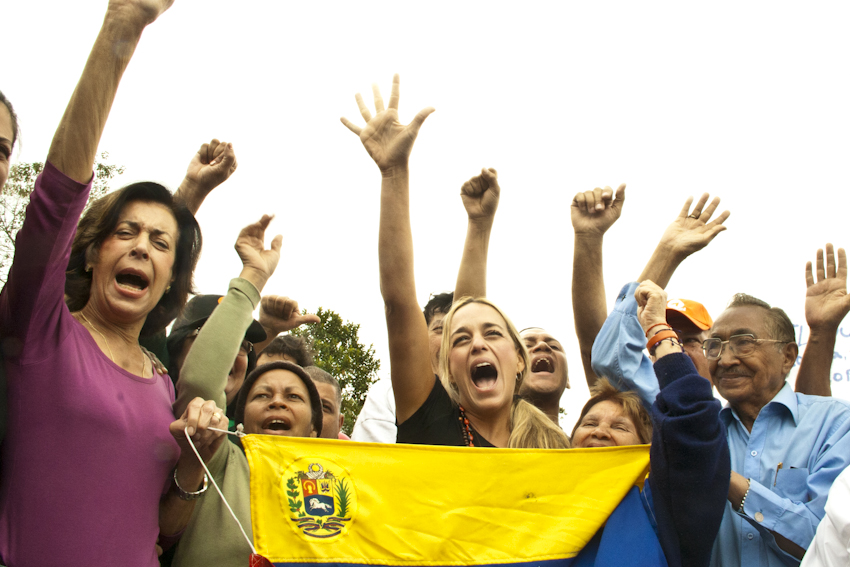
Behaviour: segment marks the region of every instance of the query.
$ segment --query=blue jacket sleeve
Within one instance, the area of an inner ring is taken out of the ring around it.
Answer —
[[[713,544],[719,529],[727,501],[731,470],[725,427],[718,417],[722,405],[713,397],[711,384],[698,374],[691,361],[685,354],[670,354],[658,360],[654,367],[662,389],[652,408],[653,436],[650,453],[651,471],[649,477],[658,527],[658,536],[670,566],[708,566]]]
[[[639,395],[646,408],[650,411],[659,391],[658,382],[650,359],[643,353],[646,342],[644,331],[637,318],[637,304],[634,295],[638,282],[631,282],[622,288],[617,298],[614,308],[603,325],[593,344],[591,356],[593,369],[597,376],[606,378],[621,391],[633,391]]]

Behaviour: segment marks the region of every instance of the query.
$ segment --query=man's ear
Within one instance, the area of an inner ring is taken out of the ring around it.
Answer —
[[[784,345],[782,349],[783,361],[782,370],[783,374],[787,375],[793,367],[798,357],[799,349],[796,342],[789,342]]]
[[[310,434],[309,437],[314,438],[318,437],[317,433],[315,429],[312,429]]]
[[[339,424],[340,430],[344,424],[345,418],[344,414],[340,413],[339,420]]]

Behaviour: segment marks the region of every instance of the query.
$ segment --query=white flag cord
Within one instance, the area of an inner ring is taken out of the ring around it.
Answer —
[[[201,457],[188,432],[188,426],[184,429],[184,433],[194,453],[203,467],[208,478],[220,496],[231,515],[236,522],[251,549],[252,553],[256,554],[256,551],[251,540],[247,535],[241,523],[235,514],[221,491],[212,475]],[[206,429],[240,437],[245,436],[241,430],[234,432],[209,427]]]

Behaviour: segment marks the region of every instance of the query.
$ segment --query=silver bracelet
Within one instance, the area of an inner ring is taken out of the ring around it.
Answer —
[[[740,514],[744,514],[744,505],[749,492],[750,488],[751,479],[748,478],[748,487],[744,495],[739,508],[738,511]]]
[[[205,472],[204,476],[203,485],[199,490],[192,492],[185,491],[179,484],[177,478],[177,469],[175,468],[173,475],[173,481],[176,488],[178,497],[182,500],[187,501],[191,501],[200,498],[205,493],[208,488],[208,478]]]

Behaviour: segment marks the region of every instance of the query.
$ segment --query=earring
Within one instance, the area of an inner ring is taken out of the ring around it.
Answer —
[[[85,268],[85,272],[88,273],[92,271],[92,269],[91,265],[87,264],[86,264]]]
[[[171,288],[171,285],[168,285],[165,291],[166,294],[170,292]]]

